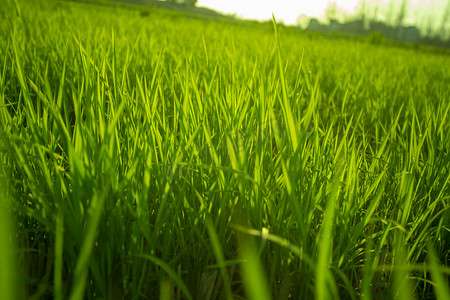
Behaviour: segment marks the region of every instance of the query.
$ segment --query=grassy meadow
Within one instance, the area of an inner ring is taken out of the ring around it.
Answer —
[[[124,7],[60,1],[6,0],[0,7],[0,261],[0,299],[206,299],[449,299],[450,245],[450,53],[426,48],[398,47],[387,42],[375,43],[369,38],[330,38],[273,24],[215,20],[156,8]]]

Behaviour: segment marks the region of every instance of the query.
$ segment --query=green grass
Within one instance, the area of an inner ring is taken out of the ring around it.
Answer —
[[[280,26],[221,20],[207,22],[187,15],[158,9],[122,8],[56,1],[7,0],[0,8],[0,192],[2,200],[0,210],[0,299],[156,299],[310,299],[449,298],[450,150],[450,53],[433,53],[384,45],[372,45],[369,40],[329,39]]]

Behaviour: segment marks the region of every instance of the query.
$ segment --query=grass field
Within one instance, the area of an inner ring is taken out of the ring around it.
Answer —
[[[59,1],[7,0],[0,8],[0,299],[253,299],[449,299],[450,251],[450,53],[372,43],[370,39],[332,39],[279,26],[223,20],[205,21],[200,17],[152,8],[123,8]]]

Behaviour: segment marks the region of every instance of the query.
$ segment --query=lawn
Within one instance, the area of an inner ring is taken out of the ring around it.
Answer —
[[[449,299],[450,265],[450,51],[410,45],[399,46],[387,41],[375,43],[369,38],[323,36],[278,25],[209,18],[162,9],[60,1],[7,0],[0,7],[0,299],[230,299]]]

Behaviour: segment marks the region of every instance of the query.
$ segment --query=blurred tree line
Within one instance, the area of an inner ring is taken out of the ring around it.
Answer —
[[[303,28],[315,31],[325,31],[350,33],[360,35],[371,35],[395,40],[432,45],[441,47],[450,48],[450,0],[443,2],[434,1],[412,5],[409,0],[360,0],[354,12],[350,13],[344,10],[344,8],[339,6],[337,0],[329,0],[324,16],[327,24],[320,23],[319,20],[302,15],[298,17],[297,24]]]
[[[362,20],[365,28],[369,29],[373,23],[383,23],[399,30],[407,23],[412,23],[420,29],[422,37],[427,39],[438,38],[445,40],[449,38],[450,34],[449,21],[450,23],[450,0],[448,0],[444,3],[440,3],[433,1],[419,5],[416,4],[416,7],[411,6],[409,0],[360,0],[358,7],[355,13],[349,14],[343,11],[338,5],[336,0],[329,0],[325,15],[326,21],[341,19],[341,21],[347,21],[357,19]]]

